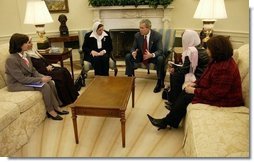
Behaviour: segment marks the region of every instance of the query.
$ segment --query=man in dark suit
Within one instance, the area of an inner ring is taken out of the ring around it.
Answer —
[[[149,63],[153,63],[156,65],[157,75],[157,83],[155,88],[154,89],[154,93],[160,92],[161,88],[165,87],[164,86],[165,71],[164,69],[165,63],[164,59],[165,59],[162,48],[162,38],[161,34],[151,29],[151,21],[147,19],[144,19],[140,21],[139,29],[140,31],[135,34],[133,45],[130,51],[125,57],[126,69],[125,74],[129,76],[134,76],[135,63],[138,63],[143,62],[147,67]]]

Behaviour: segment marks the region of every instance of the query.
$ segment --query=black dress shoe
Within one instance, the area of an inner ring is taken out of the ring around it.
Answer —
[[[48,112],[46,113],[48,118],[52,118],[54,120],[63,120],[63,118],[62,117],[58,115],[54,117],[55,116],[50,115]]]
[[[172,110],[172,109],[171,105],[165,105],[165,108],[170,111]]]
[[[168,105],[172,106],[172,103],[167,101],[166,100],[165,104]]]
[[[158,127],[158,130],[163,129],[164,129],[168,126],[167,125],[163,119],[155,119],[148,114],[147,113],[148,118],[152,124],[153,125],[156,127]]]
[[[64,107],[68,105],[69,104],[63,104],[58,107]]]
[[[56,114],[65,115],[69,114],[69,112],[64,110],[61,112],[57,110],[54,110],[58,113]]]
[[[155,93],[157,93],[161,91],[161,85],[160,84],[156,84],[156,86],[153,91]]]

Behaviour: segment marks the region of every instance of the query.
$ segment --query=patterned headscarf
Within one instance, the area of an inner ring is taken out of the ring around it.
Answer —
[[[196,31],[187,29],[187,30],[184,31],[182,38],[183,51],[182,58],[182,62],[184,62],[186,56],[188,56],[191,63],[191,65],[193,72],[194,73],[198,64],[198,52],[195,46],[199,45],[201,41],[200,42],[200,38],[197,32]]]

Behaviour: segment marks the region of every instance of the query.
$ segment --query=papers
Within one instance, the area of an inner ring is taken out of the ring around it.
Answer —
[[[36,83],[27,84],[24,86],[33,87],[42,87],[45,83],[38,82]]]
[[[37,52],[40,54],[45,54],[49,53],[50,49],[51,48],[46,48],[48,49],[37,49]]]
[[[171,61],[168,61],[168,64],[172,64],[174,66],[182,67],[184,65],[180,64],[177,64]]]

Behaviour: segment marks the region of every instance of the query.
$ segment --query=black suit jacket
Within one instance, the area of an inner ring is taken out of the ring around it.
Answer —
[[[149,52],[155,54],[155,57],[162,55],[163,55],[162,38],[161,34],[153,30],[151,30],[151,32],[149,42]],[[143,60],[143,46],[144,36],[139,33],[141,32],[137,32],[134,37],[135,37],[134,40],[133,45],[130,52],[132,52],[131,53],[137,49],[138,49],[137,57],[136,57],[139,61]]]

